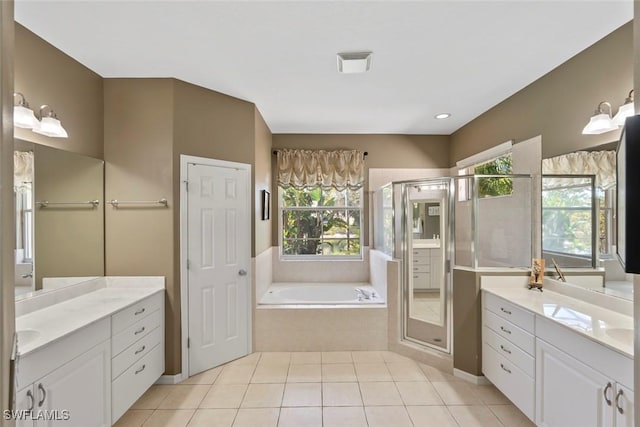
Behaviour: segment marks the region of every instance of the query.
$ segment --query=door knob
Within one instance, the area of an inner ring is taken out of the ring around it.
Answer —
[[[238,273],[241,276],[245,276],[247,275],[247,271],[243,269],[240,269]]]

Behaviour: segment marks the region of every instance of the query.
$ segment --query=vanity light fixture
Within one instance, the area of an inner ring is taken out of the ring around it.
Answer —
[[[363,73],[369,71],[371,67],[372,56],[372,52],[346,52],[337,54],[337,60],[338,72],[348,74],[355,73]]]
[[[436,115],[435,114],[434,118],[439,119],[446,119],[452,116],[451,115],[450,113],[441,113]]]
[[[613,123],[620,127],[624,126],[626,118],[635,115],[634,100],[634,90],[631,90],[628,95],[629,96],[625,99],[625,103],[619,107],[618,111],[613,118]]]
[[[606,133],[618,129],[618,126],[613,121],[611,117],[612,108],[609,102],[602,101],[598,105],[597,109],[587,125],[583,128],[582,134],[593,134],[593,135]],[[608,106],[608,113],[603,110],[604,106]]]
[[[34,112],[29,107],[29,105],[22,93],[16,92],[14,95],[14,102],[16,97],[19,99],[17,104],[14,103],[14,126],[22,128],[32,129],[39,124],[38,120],[35,116]]]
[[[62,138],[67,138],[68,136],[67,132],[62,126],[55,113],[49,105],[42,105],[40,108],[40,122],[33,128],[33,132],[51,137]],[[48,112],[45,117],[44,111],[48,110]]]

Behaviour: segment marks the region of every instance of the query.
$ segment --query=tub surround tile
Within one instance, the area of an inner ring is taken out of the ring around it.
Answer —
[[[343,382],[339,383],[322,383],[322,392],[323,406],[362,406],[363,403],[359,386],[357,382]]]
[[[322,385],[319,383],[288,383],[285,387],[282,403],[282,407],[309,407],[322,406]]]
[[[407,406],[408,413],[415,426],[451,427],[458,427],[458,425],[448,410],[446,406]]]
[[[188,427],[232,427],[238,409],[199,409],[198,408],[189,422]]]
[[[284,388],[284,384],[250,384],[246,392],[243,400],[241,404],[241,408],[279,408],[282,403]]]
[[[361,407],[323,407],[323,418],[324,426],[339,427],[368,427],[364,409],[365,408]]]
[[[448,409],[460,427],[503,427],[502,424],[494,414],[485,406],[464,406],[450,406]]]
[[[233,427],[277,427],[278,420],[280,409],[278,408],[262,408],[258,409],[254,408],[243,408],[239,409],[234,422]]]
[[[358,381],[362,382],[365,381],[393,381],[392,377],[385,363],[355,363],[355,368]]]
[[[360,382],[360,389],[362,394],[362,398],[365,406],[394,406],[403,405],[403,402],[394,382]]]
[[[413,424],[410,419],[407,411],[404,406],[365,406],[365,411],[369,427],[387,427],[391,426],[396,427],[413,427]]]
[[[154,411],[152,410],[128,410],[114,425],[114,427],[141,427],[147,419],[151,416]]]
[[[323,364],[321,370],[322,368],[322,382],[353,382],[357,381],[354,365],[350,363],[349,364],[343,363],[337,363],[333,364]]]
[[[317,382],[321,382],[322,378],[321,371],[321,364],[313,364],[295,365],[291,364],[289,367],[287,378],[287,382],[294,383],[294,382],[301,383]]]
[[[157,410],[147,419],[143,425],[143,427],[186,427],[195,412],[194,409],[184,409],[180,410]]]
[[[395,382],[405,406],[445,405],[442,400],[432,385],[427,381],[413,381],[409,382]]]
[[[248,385],[244,384],[214,384],[209,390],[202,401],[200,405],[201,408],[216,408],[220,409],[227,408],[239,408],[242,401],[245,395]]]
[[[322,408],[319,407],[315,408],[281,408],[278,424],[278,427],[322,427]]]

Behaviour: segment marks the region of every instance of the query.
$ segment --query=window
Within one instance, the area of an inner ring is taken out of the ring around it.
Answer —
[[[458,170],[458,175],[508,175],[513,174],[513,165],[511,152],[510,152],[492,159]],[[513,179],[508,177],[478,177],[478,194],[479,198],[506,196],[513,194]],[[467,179],[460,179],[458,183],[458,201],[471,200],[469,188],[473,185],[473,178]]]
[[[614,210],[615,204],[615,187],[605,190],[601,188],[596,188],[596,196],[598,200],[598,204],[599,208],[598,217],[599,222],[598,226],[599,236],[599,251],[601,256],[613,256],[613,250],[612,246],[615,241],[614,233],[615,231],[614,222],[615,214]]]
[[[362,190],[348,190],[323,189],[319,187],[308,189],[296,189],[292,187],[279,188],[279,202],[281,214],[281,253],[284,258],[351,257],[361,258]]]

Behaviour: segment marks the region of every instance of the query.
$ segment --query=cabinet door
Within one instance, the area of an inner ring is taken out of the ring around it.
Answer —
[[[35,411],[42,411],[43,415],[51,419],[41,419],[36,422],[36,427],[106,427],[110,427],[111,386],[110,363],[110,341],[105,341],[54,371],[35,383],[36,399]]]
[[[613,422],[613,401],[615,397],[615,387],[605,376],[542,340],[536,339],[536,420],[538,426],[551,427],[611,427]],[[607,399],[612,401],[611,406],[605,402],[605,392]]]
[[[616,397],[614,402],[615,408],[614,410],[615,414],[615,427],[634,427],[634,395],[631,390],[617,383]]]
[[[16,393],[16,427],[34,427],[34,420],[29,416],[27,411],[34,411],[31,413],[35,414],[35,410],[36,404],[33,384]]]

